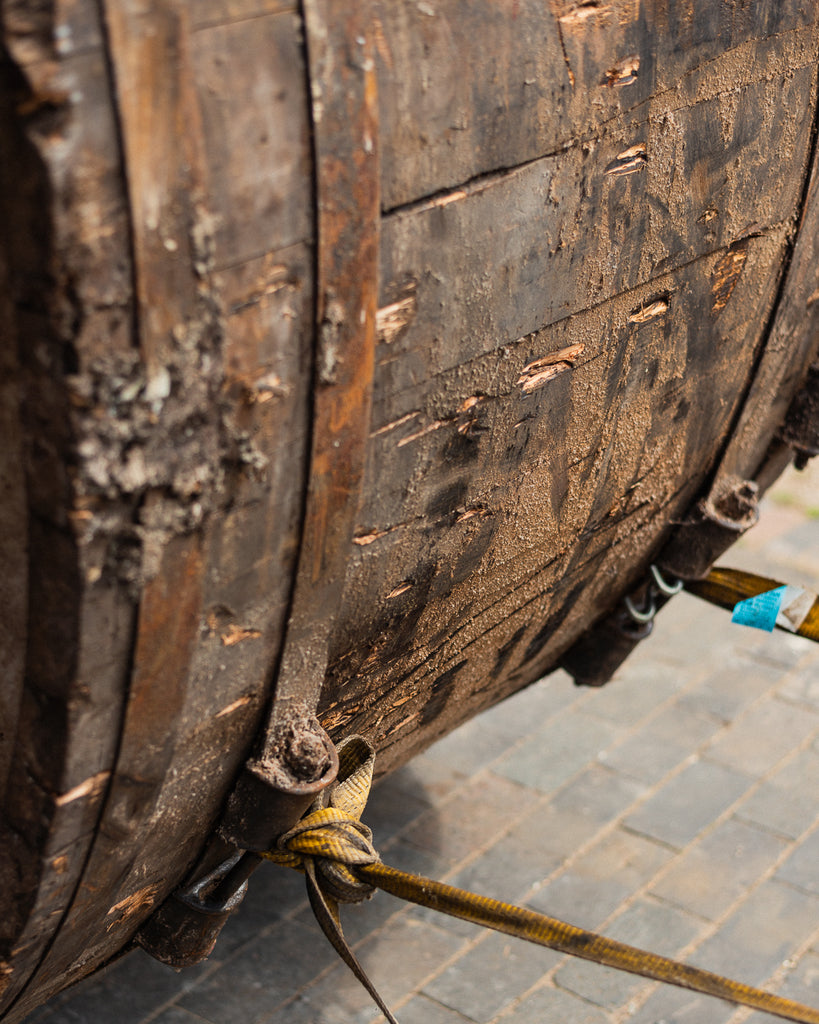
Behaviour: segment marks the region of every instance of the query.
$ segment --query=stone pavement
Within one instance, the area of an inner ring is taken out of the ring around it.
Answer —
[[[771,635],[730,624],[728,614],[682,594],[661,612],[654,632],[603,691],[580,690],[559,672],[466,725],[377,787],[365,815],[386,862],[533,908],[819,1006],[819,646],[781,632]],[[380,893],[364,905],[345,909],[344,929],[370,975],[402,1024],[721,1024],[774,1019],[561,955],[411,907]],[[297,873],[265,864],[252,879],[249,897],[207,963],[177,975],[138,951],[44,1007],[29,1019],[40,1024],[369,1024],[381,1018],[314,924]],[[763,521],[724,561],[819,588],[819,465],[797,486],[787,477],[767,503]]]

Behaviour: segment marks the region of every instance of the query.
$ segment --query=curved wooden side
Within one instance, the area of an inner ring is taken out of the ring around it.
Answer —
[[[12,775],[4,804],[4,997],[15,1018],[116,951],[192,862],[258,730],[281,645],[298,548],[309,439],[313,322],[311,150],[306,76],[291,5],[194,6],[159,2],[106,4],[80,3],[36,16],[5,4],[5,34],[15,89],[7,120],[19,143],[13,171],[40,193],[20,197],[15,236],[41,240],[42,252],[13,253],[13,314],[28,375],[22,380],[29,521],[29,650]],[[254,106],[235,87],[236,67],[253,65]]]
[[[576,638],[635,585],[685,512],[707,490],[750,389],[758,405],[747,434],[747,473],[756,472],[796,384],[786,353],[793,343],[800,368],[814,337],[803,298],[795,303],[800,342],[771,326],[813,156],[817,37],[815,17],[788,5],[762,4],[746,20],[706,3],[677,24],[665,4],[583,7],[555,2],[550,7],[519,4],[521,35],[491,10],[437,3],[434,16],[384,4],[378,24],[382,124],[399,126],[384,146],[386,211],[382,228],[380,336],[366,496],[348,572],[343,619],[336,630],[320,716],[332,735],[360,732],[373,737],[384,772],[476,712],[548,671]],[[479,97],[467,88],[460,59],[482,60],[490,37],[493,63]],[[810,229],[792,268],[807,281],[813,274]],[[438,125],[421,139],[412,133],[423,116]],[[403,191],[410,178],[426,182],[427,195]],[[466,180],[451,188],[449,153]],[[776,349],[779,369],[756,382]],[[421,97],[411,113],[409,94]]]
[[[741,472],[756,473],[815,335],[815,186],[804,192],[815,140],[817,12],[772,0],[738,11],[731,5],[523,0],[510,6],[474,3],[334,5],[308,0],[306,58],[303,7],[281,0],[87,0],[44,8],[2,0],[5,89],[0,136],[12,142],[0,202],[10,229],[0,248],[1,313],[18,340],[7,391],[19,405],[23,465],[3,514],[17,532],[3,551],[19,603],[11,658],[18,672],[1,705],[19,725],[0,750],[9,774],[2,809],[0,952],[10,1022],[115,952],[190,867],[258,733],[274,686],[282,697],[305,659],[323,723],[336,738],[355,730],[371,736],[387,771],[459,722],[547,671],[578,635],[630,588],[739,443]],[[366,121],[321,132],[336,60],[364,74]],[[360,229],[349,310],[332,293],[349,226]],[[322,26],[330,8],[366,17],[347,48]]]

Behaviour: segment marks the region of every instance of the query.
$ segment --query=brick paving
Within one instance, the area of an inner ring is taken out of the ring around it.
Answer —
[[[654,632],[604,691],[579,690],[560,672],[474,720],[375,788],[366,816],[386,862],[532,907],[614,936],[819,1005],[819,646],[779,632],[770,635],[731,625],[727,614],[681,594],[661,612]],[[396,901],[381,892],[365,905],[345,909],[345,930],[369,973],[402,1024],[763,1024],[774,1019],[518,942]],[[311,918],[299,875],[265,864],[252,879],[249,897],[205,965],[177,974],[137,951],[58,998],[29,1018],[42,1024],[370,1024],[381,1019],[365,993],[339,962]],[[724,561],[819,589],[819,466],[805,479],[786,478],[766,505],[763,521]]]

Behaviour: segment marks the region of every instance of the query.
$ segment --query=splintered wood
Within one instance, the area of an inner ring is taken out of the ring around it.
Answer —
[[[632,587],[711,482],[755,477],[819,340],[819,212],[812,162],[819,34],[816,5],[618,0],[332,4],[329,0],[74,0],[66,4],[4,3],[0,100],[0,291],[2,428],[0,565],[9,656],[2,697],[0,854],[7,885],[0,899],[0,1010],[15,1024],[44,999],[118,953],[195,862],[272,711],[303,703],[335,738],[356,730],[373,739],[381,772],[392,769],[466,718],[551,670],[566,649]]]

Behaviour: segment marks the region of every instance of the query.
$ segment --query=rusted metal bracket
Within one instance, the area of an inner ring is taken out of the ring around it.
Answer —
[[[640,586],[626,596],[617,608],[580,637],[564,654],[559,665],[572,676],[577,685],[599,687],[607,683],[640,641],[651,634],[657,612],[668,600],[682,589],[682,582],[675,578],[666,578],[656,566],[652,565],[647,576]]]
[[[266,737],[262,753],[245,765],[229,798],[220,834],[227,842],[246,850],[263,851],[271,848],[278,837],[294,825],[320,793],[335,780],[338,769],[338,759],[334,745],[314,717],[283,723],[279,717]]]
[[[719,488],[697,504],[691,514],[681,523],[660,553],[646,578],[616,609],[579,637],[560,659],[560,666],[572,675],[577,684],[598,687],[607,683],[639,642],[650,634],[655,614],[678,589],[675,581],[703,579],[713,564],[741,535],[759,520],[758,484],[744,480],[722,480]]]
[[[247,891],[249,876],[261,860],[256,854],[235,851],[213,870],[176,890],[142,928],[138,934],[138,943],[147,952],[173,967],[179,968],[199,962],[210,954],[221,930],[228,918],[240,905]]]
[[[316,160],[317,222],[317,294],[313,424],[309,478],[296,580],[272,706],[256,754],[243,768],[228,801],[222,823],[199,862],[211,866],[223,851],[259,851],[271,848],[336,777],[338,760],[333,743],[315,717],[327,666],[329,641],[341,602],[349,551],[358,511],[370,423],[375,344],[380,196],[376,76],[369,3],[339,5],[327,0],[303,0]],[[233,854],[214,867],[199,867],[188,884],[171,897],[141,931],[136,940],[157,958],[178,967],[195,963],[207,955],[228,915],[241,900],[249,873],[259,860],[254,854]]]
[[[656,563],[662,572],[684,580],[703,579],[713,564],[739,537],[759,520],[758,485],[754,481],[725,478],[708,496],[697,504],[692,512],[677,528],[669,541],[659,554]]]
[[[608,682],[640,641],[650,635],[653,629],[653,620],[643,624],[636,624],[623,606],[597,623],[594,628],[583,633],[560,659],[559,665],[572,676],[576,685],[599,687]]]

